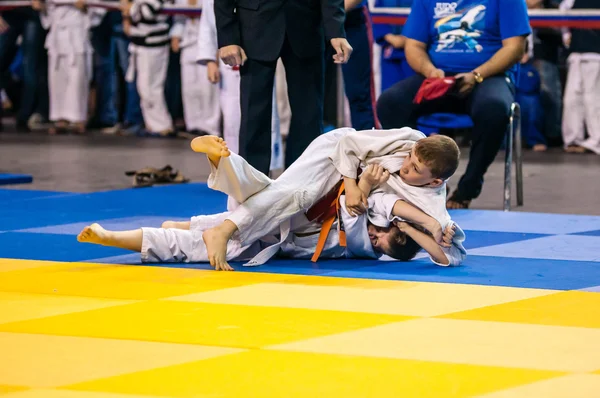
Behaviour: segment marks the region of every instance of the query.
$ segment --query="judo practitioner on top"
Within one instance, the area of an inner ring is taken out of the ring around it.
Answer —
[[[264,183],[264,188],[239,205],[219,226],[208,229],[203,233],[203,239],[207,247],[210,263],[218,269],[227,269],[226,253],[227,243],[234,235],[245,244],[257,241],[265,232],[280,228],[280,241],[265,249],[250,261],[247,265],[259,265],[267,261],[287,239],[290,229],[290,221],[294,216],[304,213],[335,187],[343,177],[345,188],[345,206],[350,216],[364,213],[368,207],[367,196],[358,188],[356,180],[358,170],[372,164],[378,164],[390,173],[390,178],[377,189],[382,192],[395,193],[402,199],[420,209],[438,222],[436,230],[429,230],[437,242],[441,242],[442,231],[452,222],[445,205],[446,195],[446,181],[457,169],[460,154],[456,143],[448,137],[440,136],[425,137],[423,133],[411,128],[357,131],[350,128],[341,128],[322,135],[315,139],[299,158],[276,180]],[[392,219],[383,217],[377,225],[388,226]],[[458,239],[464,239],[464,233],[458,228]],[[459,252],[465,252],[460,244]],[[453,258],[454,254],[445,253]]]

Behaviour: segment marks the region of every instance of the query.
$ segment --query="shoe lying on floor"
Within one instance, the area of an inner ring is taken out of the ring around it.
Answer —
[[[180,171],[174,170],[169,164],[161,169],[147,167],[137,171],[128,171],[124,174],[128,176],[133,176],[133,181],[132,185],[134,188],[143,187],[150,187],[156,184],[185,183],[191,181],[182,175]]]

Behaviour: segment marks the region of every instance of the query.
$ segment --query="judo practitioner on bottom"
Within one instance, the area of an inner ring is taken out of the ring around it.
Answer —
[[[437,264],[446,265],[460,260],[450,261],[438,244],[422,230],[426,228],[434,229],[437,222],[409,204],[399,200],[389,201],[393,207],[392,213],[414,222],[421,226],[414,226],[402,221],[381,229],[367,222],[367,215],[351,216],[345,209],[345,197],[341,196],[340,216],[344,225],[346,240],[345,248],[341,243],[338,234],[329,234],[322,248],[321,257],[330,258],[351,257],[376,259],[380,256],[377,252],[384,253],[395,259],[407,261],[414,257],[422,246]],[[140,252],[144,262],[168,261],[189,262],[208,262],[208,254],[202,236],[203,231],[222,222],[231,212],[213,215],[193,217],[190,222],[165,222],[162,228],[142,228],[137,230],[116,232],[107,231],[97,224],[86,227],[78,236],[79,241],[123,248]],[[272,181],[248,164],[244,159],[230,152],[222,139],[209,136],[196,138],[192,143],[193,150],[207,154],[211,165],[212,172],[209,178],[209,186],[233,196],[239,202],[243,202]],[[311,258],[318,243],[319,231],[323,225],[319,222],[307,223],[303,213],[292,218],[291,235],[278,250],[278,256],[297,258]],[[238,239],[233,239],[227,243],[226,256],[228,260],[244,261],[254,256],[267,245],[277,242],[276,229],[256,241],[244,246]],[[362,174],[358,186],[368,194],[374,186],[385,182],[389,176],[379,165],[370,165]],[[452,226],[448,226],[444,235],[444,246],[451,249],[454,232]],[[335,232],[340,225],[339,221],[329,227]],[[454,250],[460,258],[462,252]],[[231,270],[228,265],[220,269]]]
[[[429,231],[439,244],[442,240],[442,231],[452,222],[445,206],[446,192],[446,180],[453,175],[458,165],[460,152],[455,142],[448,137],[440,136],[425,137],[423,133],[410,128],[357,131],[351,128],[341,128],[322,135],[315,139],[297,160],[276,180],[264,184],[264,188],[249,198],[232,211],[220,225],[206,230],[203,235],[211,265],[218,269],[228,269],[226,256],[228,242],[235,234],[237,240],[245,244],[257,241],[265,232],[280,228],[280,241],[264,249],[246,265],[261,265],[278,252],[278,248],[288,239],[292,217],[305,213],[343,180],[345,191],[345,208],[351,216],[362,214],[368,209],[367,195],[360,190],[356,181],[358,171],[372,164],[378,164],[389,172],[389,178],[375,192],[396,194],[401,199],[415,206],[437,221],[436,229]],[[446,252],[451,264],[459,264],[466,254],[461,242],[465,239],[464,232],[458,228],[452,246],[456,251],[452,253]],[[387,227],[393,219],[383,217],[374,217],[378,222],[369,217],[372,223],[381,227]],[[311,222],[304,217],[306,223]]]

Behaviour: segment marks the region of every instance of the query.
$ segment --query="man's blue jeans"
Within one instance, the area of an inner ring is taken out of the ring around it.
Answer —
[[[118,122],[119,116],[116,105],[117,72],[117,65],[121,72],[121,76],[125,76],[129,63],[129,54],[128,49],[129,41],[123,34],[121,23],[120,14],[114,11],[107,14],[100,25],[93,29],[92,39],[95,55],[95,68],[97,104],[96,119],[99,124],[107,126],[113,126]],[[143,121],[140,105],[140,100],[135,83],[126,83],[126,99],[123,120],[126,125],[141,125]]]

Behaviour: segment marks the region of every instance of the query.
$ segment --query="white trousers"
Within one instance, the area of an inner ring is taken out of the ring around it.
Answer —
[[[143,236],[141,255],[142,262],[177,262],[192,263],[209,261],[206,246],[202,238],[203,231],[218,225],[225,219],[228,213],[218,213],[220,214],[192,217],[189,230],[154,228],[142,228]],[[240,241],[232,239],[227,243],[227,253],[226,257],[228,261],[235,260],[243,261],[251,258],[260,248],[259,241],[252,247],[243,247]]]
[[[143,238],[141,257],[143,262],[208,262],[208,256],[206,246],[202,238],[202,232],[221,223],[230,216],[231,211],[212,215],[192,217],[189,230],[153,228],[142,228]],[[212,166],[208,182],[209,187],[227,194],[236,202],[242,203],[259,194],[275,182],[254,168],[238,155],[233,153],[228,158],[222,158],[218,168]],[[276,235],[279,231],[279,226],[273,226],[271,231],[264,231],[258,240],[248,243],[242,242],[236,234],[227,244],[227,260],[241,261],[250,260],[266,248],[275,248],[283,257],[308,259],[314,254],[318,241],[318,233],[307,236],[294,236],[277,245],[280,240]],[[345,256],[346,250],[340,246],[338,237],[334,232],[328,236],[321,258],[337,258]],[[318,232],[322,225],[308,222],[302,213],[288,223],[292,231],[305,232]],[[274,214],[266,212],[261,218],[270,219]],[[333,230],[338,227],[335,223]],[[365,241],[369,243],[368,236]]]
[[[582,146],[600,155],[600,59],[590,59],[580,54],[570,54],[568,61],[569,67],[564,99],[563,112],[562,134],[565,147],[573,144]],[[586,126],[589,138],[585,139]]]
[[[202,231],[218,225],[226,219],[230,212],[226,212],[213,215],[198,216],[191,219],[190,230],[154,228],[142,228],[143,234],[141,257],[143,262],[208,262],[208,256],[206,246],[202,238]],[[254,168],[238,155],[232,153],[228,158],[222,158],[218,168],[211,165],[211,172],[208,182],[209,187],[222,192],[231,197],[234,202],[241,203],[270,184],[272,180]],[[231,239],[227,245],[227,260],[248,260],[259,252],[261,244],[258,240],[249,245],[243,245],[239,239]],[[268,234],[263,233],[263,238]]]
[[[130,45],[131,60],[128,73],[128,80],[133,82],[134,72],[141,101],[140,103],[143,116],[146,127],[150,132],[157,133],[173,130],[172,119],[168,111],[165,99],[164,92],[169,56],[169,46],[155,47],[145,47]]]
[[[239,238],[244,244],[249,244],[259,239],[267,231],[273,231],[296,215],[300,215],[307,210],[319,199],[329,192],[342,177],[329,157],[339,140],[350,131],[354,129],[338,129],[322,135],[313,141],[298,159],[280,176],[259,192],[249,198],[232,212],[228,219],[236,224],[238,228]],[[301,227],[297,223],[294,228]]]
[[[88,102],[91,71],[91,53],[74,54],[64,55],[49,54],[48,78],[49,78],[49,103],[50,120],[55,121],[65,120],[72,123],[79,122],[86,122],[88,114]]]
[[[217,86],[210,83],[207,77],[207,66],[186,60],[190,59],[194,60],[194,57],[190,57],[187,53],[191,51],[195,54],[197,50],[196,46],[191,46],[183,49],[181,55],[181,70],[182,92],[185,124],[188,131],[195,130],[199,130],[204,131],[212,135],[219,135],[220,129],[220,120],[219,91]]]

